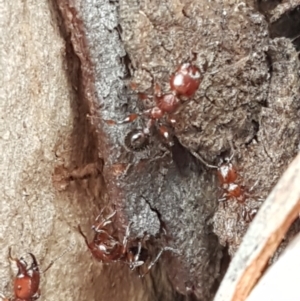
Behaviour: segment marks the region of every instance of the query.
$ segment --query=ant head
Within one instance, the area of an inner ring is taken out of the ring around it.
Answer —
[[[149,136],[145,134],[143,130],[141,129],[135,129],[128,133],[125,138],[125,146],[129,149],[133,151],[143,151],[149,144]]]

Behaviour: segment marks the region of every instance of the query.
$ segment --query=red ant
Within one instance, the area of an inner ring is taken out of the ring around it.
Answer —
[[[93,256],[99,261],[106,263],[114,262],[119,261],[123,262],[128,265],[131,270],[133,270],[142,266],[145,264],[149,257],[148,252],[146,248],[142,247],[142,243],[140,240],[137,244],[129,246],[128,242],[130,234],[130,227],[133,222],[132,222],[127,226],[125,235],[122,243],[114,236],[110,233],[112,229],[108,227],[112,222],[111,218],[117,213],[115,211],[107,217],[100,221],[98,220],[102,215],[103,209],[100,215],[96,219],[96,223],[92,227],[95,233],[94,238],[90,243],[86,236],[82,231],[80,226],[78,226],[78,230],[83,237],[87,246],[90,250]],[[145,273],[139,276],[143,277],[146,275],[159,259],[164,251],[172,251],[178,253],[177,250],[170,247],[163,247],[158,254],[154,260],[148,265]]]
[[[142,150],[148,142],[148,139],[152,128],[156,122],[161,120],[165,115],[174,114],[177,112],[181,104],[181,97],[191,97],[197,90],[203,78],[199,68],[189,63],[182,63],[171,76],[169,82],[171,91],[168,93],[162,94],[161,88],[157,83],[155,86],[154,93],[154,97],[142,94],[139,95],[142,100],[146,100],[150,98],[154,98],[156,105],[153,107],[144,111],[143,114],[149,117],[147,124],[143,129],[135,130],[128,134],[125,139],[125,143],[127,147],[135,151]],[[141,114],[134,113],[131,114],[122,121],[118,122],[114,122],[110,120],[106,120],[108,124],[120,124],[132,122],[138,118]],[[160,133],[171,147],[172,144],[169,131],[166,126],[159,124],[159,131]],[[171,118],[170,122],[175,121]]]
[[[248,223],[252,221],[258,211],[258,208],[252,208],[252,206],[247,206],[250,204],[244,204],[246,198],[246,194],[243,190],[240,185],[235,182],[238,178],[238,174],[236,169],[231,162],[233,155],[217,166],[211,165],[209,164],[195,152],[191,153],[200,161],[208,167],[217,169],[217,175],[220,183],[223,190],[223,197],[218,201],[228,201],[235,200],[240,203],[243,203],[243,208],[241,213],[241,217]]]
[[[103,209],[96,219],[96,223],[92,227],[95,233],[93,240],[89,243],[87,238],[81,229],[80,225],[78,225],[78,229],[80,233],[84,238],[86,244],[90,250],[93,256],[98,260],[105,263],[111,263],[109,262],[119,261],[123,259],[127,250],[127,242],[129,234],[129,226],[128,226],[122,243],[115,237],[108,232],[113,232],[107,226],[112,223],[111,218],[116,214],[116,210],[106,218],[105,217],[102,221],[98,221],[102,215]]]
[[[238,177],[237,171],[236,169],[230,161],[232,160],[233,156],[233,155],[228,159],[227,159],[217,166],[208,164],[204,159],[199,156],[196,152],[192,151],[192,154],[200,161],[210,168],[217,169],[217,175],[222,188],[224,192],[223,196],[224,197],[219,200],[221,201],[225,200],[228,201],[232,199],[236,199],[238,202],[243,203],[245,200],[245,196],[243,190],[240,185],[236,183],[236,181]]]
[[[9,259],[15,262],[18,268],[17,274],[14,280],[14,297],[9,299],[3,296],[3,294],[1,298],[5,301],[32,301],[37,300],[40,296],[40,291],[39,287],[40,281],[40,272],[39,267],[37,261],[35,257],[32,253],[28,253],[32,260],[32,262],[29,268],[26,261],[22,257],[19,259],[12,257],[11,252],[11,248],[9,248]],[[49,265],[43,272],[44,273],[53,265],[54,261],[52,261]]]
[[[217,170],[217,174],[219,179],[219,181],[224,191],[224,196],[227,201],[231,199],[231,198],[235,198],[238,202],[244,202],[245,198],[243,191],[239,185],[234,182],[237,180],[237,172],[234,166],[230,162],[230,158],[227,163],[223,163],[219,166]]]

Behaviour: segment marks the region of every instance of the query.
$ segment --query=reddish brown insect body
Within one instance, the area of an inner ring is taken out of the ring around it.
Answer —
[[[39,267],[37,261],[35,257],[32,253],[28,253],[32,260],[32,262],[29,268],[26,261],[22,258],[18,259],[11,256],[11,248],[9,248],[9,259],[15,262],[18,268],[17,274],[14,280],[14,298],[7,298],[2,294],[0,294],[0,298],[4,301],[33,301],[37,300],[40,296],[40,291],[39,287],[40,281],[40,272]],[[43,274],[53,265],[54,261],[51,261],[47,268],[42,272]]]
[[[14,282],[14,291],[16,298],[24,300],[36,300],[40,295],[39,291],[40,275],[39,270],[35,256],[31,253],[29,253],[32,259],[32,263],[31,267],[27,270],[27,264],[21,260],[17,260],[16,262],[19,270]]]
[[[139,131],[139,136],[144,135],[143,139],[131,139],[131,133],[128,134],[125,139],[125,145],[130,149],[137,151],[144,149],[145,142],[145,138],[149,139],[152,127],[166,115],[172,114],[176,114],[181,104],[181,100],[180,97],[190,97],[195,94],[203,78],[199,68],[189,63],[183,63],[176,69],[175,73],[171,75],[169,82],[170,86],[170,92],[163,94],[159,85],[156,83],[154,87],[154,95],[150,96],[139,92],[139,98],[145,101],[150,99],[154,99],[156,105],[153,107],[144,111],[143,114],[149,117],[151,121],[147,122],[147,126],[145,128],[134,131]],[[122,121],[113,123],[110,119],[105,122],[110,125],[132,122],[140,115],[136,114],[131,114]],[[170,145],[172,145],[169,138],[171,134],[165,134],[165,131],[163,137],[168,137],[166,142]],[[172,126],[174,123],[176,118],[172,118]],[[130,145],[132,141],[135,145]],[[136,89],[136,85],[132,86]],[[141,142],[139,144],[135,142]]]
[[[15,261],[18,268],[18,272],[14,280],[14,293],[15,297],[10,301],[31,301],[39,299],[40,293],[39,287],[40,281],[40,273],[38,265],[35,257],[32,253],[28,253],[32,259],[32,265],[28,268],[26,261],[22,258],[18,259],[11,257],[11,247],[9,250],[9,256],[10,260]]]
[[[126,251],[127,237],[123,239],[125,244],[120,243],[117,238],[113,237],[111,234],[112,230],[111,223],[112,223],[111,219],[115,214],[117,212],[114,212],[106,218],[99,221],[99,218],[102,217],[102,211],[101,214],[97,217],[96,222],[92,228],[95,233],[93,241],[89,243],[85,235],[79,225],[78,227],[80,234],[84,237],[86,244],[90,250],[93,256],[98,260],[105,263],[109,263],[109,262],[121,260],[124,255]]]
[[[158,107],[153,107],[153,108],[149,110],[149,117],[153,119],[159,119],[163,117],[164,113],[164,111]]]
[[[218,168],[217,173],[219,180],[220,183],[224,191],[224,196],[227,201],[233,198],[240,202],[244,202],[244,194],[242,188],[236,183],[235,183],[237,179],[237,172],[233,165],[229,162],[221,164]]]
[[[241,187],[237,184],[233,183],[230,183],[227,188],[226,187],[228,197],[232,197],[239,198],[239,201],[243,201],[244,199],[243,197],[241,200],[241,198],[243,194]]]
[[[156,98],[157,106],[163,113],[172,113],[179,107],[180,103],[180,102],[179,98],[175,95],[171,93],[170,94],[166,94]]]
[[[229,164],[221,164],[219,167],[217,172],[219,180],[221,184],[226,184],[233,183],[237,178],[237,173],[235,169],[231,163],[227,163]]]
[[[172,91],[179,95],[190,97],[196,92],[202,80],[202,76],[199,69],[195,66],[190,64],[191,63],[185,63],[181,65],[180,65],[174,74],[171,76],[170,81],[170,86]]]
[[[132,223],[130,223],[127,227],[123,242],[121,242],[115,237],[110,234],[113,230],[112,219],[116,212],[114,212],[106,218],[99,221],[99,218],[102,217],[102,211],[98,217],[97,217],[95,225],[91,228],[95,231],[95,233],[93,241],[89,243],[87,238],[78,225],[79,233],[84,237],[86,244],[94,257],[98,260],[104,263],[107,263],[119,261],[123,262],[128,265],[131,270],[133,270],[143,265],[147,259],[148,255],[147,250],[142,247],[141,240],[137,244],[135,240],[128,247],[128,240],[130,233],[130,227]],[[150,263],[146,271],[142,276],[148,273],[151,268],[158,260],[163,252],[169,250],[173,251],[175,250],[169,247],[165,247],[160,251],[155,260]]]
[[[102,262],[107,263],[114,261],[117,261],[121,259],[125,252],[124,246],[118,241],[113,237],[103,230],[100,232],[96,232],[93,241],[89,243],[87,239],[79,226],[79,230],[85,239],[85,241],[93,256],[98,260]]]

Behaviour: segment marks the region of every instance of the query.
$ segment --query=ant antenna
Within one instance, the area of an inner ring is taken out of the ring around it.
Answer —
[[[100,217],[104,218],[102,219],[104,220],[100,222],[96,225],[93,225],[91,228],[96,232],[98,232],[100,228],[102,228],[112,223],[111,218],[114,217],[117,212],[117,210],[115,210],[106,217],[103,216],[103,213],[106,207],[104,207],[100,212],[100,214],[96,217],[95,221],[98,222]]]
[[[181,255],[181,252],[177,249],[170,247],[163,247],[157,255],[155,259],[152,261],[150,263],[147,268],[147,271],[143,274],[139,276],[142,278],[146,276],[144,275],[147,275],[150,271],[150,270],[157,262],[161,256],[165,251],[169,251],[179,255]]]
[[[293,42],[300,37],[300,35],[298,35],[294,37],[291,41],[292,42]]]
[[[42,272],[41,270],[40,274],[44,274],[51,268],[54,263],[62,257],[68,252],[70,251],[74,244],[75,243],[71,243],[69,247],[68,247],[58,256],[53,260],[52,259],[50,263]]]
[[[9,259],[10,261],[14,261],[16,262],[19,260],[16,258],[12,257],[11,253],[12,251],[12,247],[9,247]]]
[[[228,158],[227,157],[227,161],[229,164],[232,160],[234,156],[234,151],[231,156]]]
[[[194,151],[191,151],[192,155],[205,165],[205,166],[209,168],[218,169],[218,166],[214,165],[212,165],[206,162],[199,154]]]
[[[81,234],[84,239],[87,246],[89,246],[89,244],[88,240],[86,236],[83,232],[79,224],[78,226],[78,230],[80,234]]]
[[[128,239],[130,235],[130,228],[133,224],[134,222],[132,221],[127,225],[125,235],[123,239],[123,245],[126,249],[127,245]]]

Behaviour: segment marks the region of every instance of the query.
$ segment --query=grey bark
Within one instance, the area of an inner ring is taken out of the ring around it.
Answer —
[[[221,262],[225,255],[224,246],[228,246],[229,254],[234,255],[249,224],[243,216],[245,211],[258,208],[298,150],[299,136],[298,108],[299,98],[298,58],[295,48],[287,38],[271,39],[267,21],[254,5],[227,1],[119,1],[91,1],[87,2],[58,0],[53,4],[28,2],[14,5],[4,0],[1,22],[1,112],[2,184],[2,220],[1,277],[4,293],[11,291],[12,276],[6,256],[8,246],[13,244],[15,256],[31,250],[44,265],[67,249],[67,253],[46,273],[42,287],[43,296],[46,300],[59,299],[123,300],[134,296],[134,300],[170,300],[180,298],[178,294],[194,296],[200,300],[211,300],[223,273]],[[197,54],[195,63],[203,70],[204,80],[193,99],[185,103],[179,114],[179,121],[173,129],[176,146],[167,149],[156,132],[152,135],[148,149],[134,153],[124,146],[124,139],[129,132],[146,124],[143,118],[132,124],[111,126],[105,120],[121,120],[131,112],[141,112],[143,106],[138,99],[136,92],[152,93],[155,81],[167,91],[169,77],[179,64],[192,58],[192,52]],[[121,264],[115,264],[105,267],[93,260],[77,230],[77,225],[81,224],[87,234],[99,210],[105,206],[118,208],[116,226],[122,239],[128,221],[134,221],[131,237],[142,237],[145,232],[151,236],[148,247],[153,258],[164,244],[178,249],[182,255],[167,254],[149,277],[143,281]],[[217,164],[222,157],[234,153],[233,163],[238,167],[239,182],[247,195],[244,205],[236,202],[218,203],[220,193],[215,170],[207,168],[191,155],[191,151],[196,152],[208,162]],[[130,90],[130,82],[137,84],[137,91]]]

